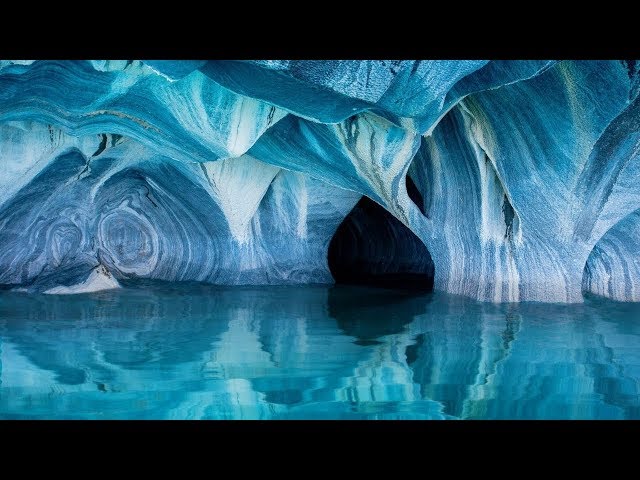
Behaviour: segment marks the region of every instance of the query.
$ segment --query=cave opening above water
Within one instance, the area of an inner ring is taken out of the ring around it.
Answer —
[[[434,266],[430,253],[422,242],[412,231],[385,209],[367,197],[362,197],[356,205],[339,226],[330,243],[328,253],[329,268],[337,284],[366,285],[387,288],[396,288],[428,292],[433,290],[434,276]]]

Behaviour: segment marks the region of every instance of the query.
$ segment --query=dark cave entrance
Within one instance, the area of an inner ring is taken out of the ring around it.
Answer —
[[[339,226],[330,243],[328,253],[328,262],[330,271],[337,284],[347,284],[364,285],[388,288],[397,288],[420,291],[433,291],[434,273],[434,266],[430,253],[420,239],[408,228],[381,206],[364,195]]]

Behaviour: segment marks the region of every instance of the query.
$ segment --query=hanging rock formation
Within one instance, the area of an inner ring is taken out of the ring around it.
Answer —
[[[226,284],[288,284],[333,282],[329,245],[339,243],[339,231],[358,232],[355,243],[342,244],[340,262],[368,274],[417,274],[426,286],[487,301],[578,302],[584,291],[625,301],[639,301],[640,205],[640,112],[638,64],[634,61],[0,61],[0,285],[36,292],[64,293],[117,287],[122,280],[141,278]],[[379,263],[387,250],[391,260]]]

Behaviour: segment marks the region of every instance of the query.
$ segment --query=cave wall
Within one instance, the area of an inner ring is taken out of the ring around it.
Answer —
[[[387,226],[405,239],[390,247],[382,227],[354,250],[352,260],[368,247],[388,252],[402,271],[434,272],[434,288],[487,301],[581,301],[583,290],[622,300],[637,300],[631,265],[638,236],[623,234],[639,204],[640,104],[638,98],[638,63],[632,61],[0,61],[0,284],[37,291],[81,282],[100,264],[119,279],[143,277],[173,281],[192,280],[228,284],[307,283],[332,282],[328,255],[330,243],[342,223],[372,231],[370,215],[347,217],[359,201],[383,208]],[[400,250],[431,261],[397,262]]]

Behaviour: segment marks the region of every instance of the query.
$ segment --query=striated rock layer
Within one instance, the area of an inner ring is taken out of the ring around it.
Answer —
[[[369,281],[374,278],[410,278],[421,285],[492,302],[517,301],[578,302],[585,291],[624,301],[640,301],[640,161],[640,112],[638,63],[632,61],[0,61],[0,284],[33,292],[66,293],[118,287],[120,280],[141,278],[237,285]]]

